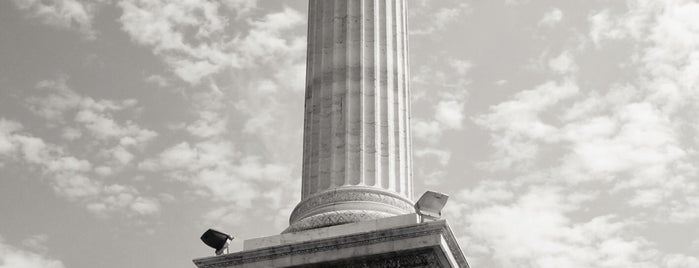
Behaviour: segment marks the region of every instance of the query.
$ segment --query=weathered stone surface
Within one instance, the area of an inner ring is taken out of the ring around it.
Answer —
[[[290,216],[290,226],[283,234],[245,241],[243,252],[193,260],[198,268],[299,267],[442,267],[465,268],[469,267],[446,221],[418,223],[419,216],[414,214],[410,125],[410,102],[408,57],[406,0],[309,0],[309,28],[302,181],[302,199]]]
[[[362,220],[367,220],[413,212],[411,199],[413,192],[410,135],[410,105],[406,0],[309,0],[309,25],[302,181],[302,201],[291,216],[288,232]]]
[[[324,239],[359,233],[414,225],[420,222],[418,214],[406,214],[404,215],[396,216],[374,220],[362,221],[349,224],[337,225],[325,228],[319,228],[296,232],[287,233],[273,236],[245,240],[243,250],[248,251],[256,249],[281,245],[286,244],[297,243],[320,239]]]
[[[287,243],[219,256],[194,260],[198,268],[281,267],[442,267],[465,268],[469,267],[446,221],[440,221],[406,225],[353,233],[345,235],[308,240],[292,243]]]

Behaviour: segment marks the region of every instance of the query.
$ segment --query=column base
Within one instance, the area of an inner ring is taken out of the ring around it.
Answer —
[[[411,214],[377,220],[316,229],[245,241],[245,251],[225,255],[193,260],[198,268],[285,267],[312,268],[322,267],[430,267],[470,268],[449,226],[445,220],[417,224],[417,215]]]
[[[413,203],[406,198],[397,194],[387,191],[380,190],[368,187],[342,187],[310,196],[298,204],[292,213],[290,219],[290,227],[283,233],[295,232],[305,230],[330,226],[383,218],[400,215],[409,214],[415,212]]]

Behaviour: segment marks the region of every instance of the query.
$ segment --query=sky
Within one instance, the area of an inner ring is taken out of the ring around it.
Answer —
[[[0,268],[167,267],[193,267],[191,259],[214,255],[198,238],[211,226],[236,237],[231,249],[240,250],[245,239],[278,234],[287,227],[289,214],[299,200],[305,70],[307,0],[91,0],[0,0]],[[409,0],[415,196],[429,189],[451,195],[444,213],[472,267],[508,268],[513,267],[643,267],[682,268],[699,267],[699,85],[699,1],[686,0]]]

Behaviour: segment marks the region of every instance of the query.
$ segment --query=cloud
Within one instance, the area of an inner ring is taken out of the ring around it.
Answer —
[[[696,86],[699,82],[696,63],[699,35],[698,4],[691,1],[629,1],[625,12],[606,10],[591,15],[588,37],[595,47],[569,47],[549,62],[550,70],[562,76],[561,81],[547,81],[516,94],[504,102],[492,106],[488,112],[475,118],[474,122],[490,132],[494,159],[482,165],[488,172],[488,178],[454,196],[446,210],[463,228],[462,241],[467,241],[466,252],[471,252],[474,265],[496,267],[691,267],[698,262],[692,250],[664,251],[664,246],[645,234],[658,226],[682,229],[695,223],[699,218],[696,208],[699,199],[698,170],[693,165],[698,161],[695,116],[699,113]],[[573,60],[589,53],[610,53],[618,50],[604,44],[608,39],[625,43],[629,58],[622,61],[629,74],[592,88],[579,77],[577,70],[584,68]]]
[[[416,177],[420,177],[423,184],[432,186],[439,185],[445,181],[447,174],[445,170],[451,159],[452,152],[448,150],[429,147],[423,147],[415,151],[414,156],[422,164],[415,167],[416,169]]]
[[[0,237],[0,268],[65,268],[64,264],[59,260],[39,254],[33,252],[20,249],[4,243],[2,237]]]
[[[35,252],[39,253],[44,254],[48,252],[48,248],[46,245],[49,239],[48,235],[44,234],[38,234],[26,238],[22,241],[22,245],[27,248]]]
[[[160,206],[156,198],[147,197],[134,187],[111,183],[95,179],[96,176],[109,176],[119,172],[132,161],[157,134],[152,131],[142,128],[131,120],[115,120],[116,116],[137,110],[135,100],[114,101],[110,100],[98,100],[78,94],[67,86],[67,76],[52,80],[47,80],[39,82],[33,96],[26,99],[26,107],[35,114],[47,121],[48,129],[60,128],[66,143],[60,145],[48,142],[41,137],[34,135],[19,122],[0,118],[0,161],[4,163],[13,163],[27,166],[41,173],[37,177],[49,185],[57,195],[85,207],[90,211],[102,216],[109,216],[116,213],[122,213],[128,216],[135,215],[152,215],[158,213]],[[81,144],[78,150],[71,146],[78,140]],[[79,150],[80,158],[71,153]],[[98,146],[82,146],[86,144],[100,145]]]
[[[284,180],[290,176],[289,167],[281,164],[264,164],[260,158],[242,155],[230,142],[220,141],[203,141],[196,144],[182,143],[173,146],[160,153],[157,157],[148,159],[140,164],[141,170],[156,172],[166,172],[170,178],[190,184],[199,188],[210,200],[232,202],[244,208],[250,208],[252,199],[258,196],[261,190],[259,186]]]
[[[0,136],[4,142],[11,144],[14,150],[6,150],[3,155],[9,159],[0,159],[4,161],[19,161],[39,167],[44,177],[58,195],[81,204],[86,204],[88,210],[104,216],[108,212],[122,211],[144,215],[149,215],[157,213],[159,208],[158,200],[141,196],[140,192],[134,188],[115,184],[107,185],[100,181],[88,178],[89,174],[92,170],[92,163],[87,160],[77,158],[66,154],[65,149],[56,145],[47,143],[42,139],[23,133],[23,129],[19,123],[0,118]]]
[[[73,0],[14,0],[15,5],[28,16],[39,20],[44,24],[63,29],[69,29],[79,31],[86,39],[95,39],[96,33],[92,25],[99,1],[94,2]]]
[[[557,127],[552,124],[556,122],[547,122],[542,119],[541,113],[558,106],[562,102],[574,97],[579,94],[579,87],[574,81],[565,80],[560,82],[550,81],[540,85],[533,89],[520,92],[515,95],[512,100],[501,103],[492,107],[489,114],[475,118],[475,122],[493,132],[492,144],[496,151],[493,162],[489,163],[490,167],[505,168],[520,164],[529,165],[528,161],[535,159],[538,153],[538,142],[555,142],[558,138]]]
[[[191,84],[199,84],[203,78],[220,71],[225,67],[237,64],[235,57],[225,50],[221,41],[227,22],[219,13],[221,3],[213,1],[180,1],[176,2],[135,0],[125,0],[118,3],[123,12],[119,19],[125,32],[131,36],[132,40],[138,44],[152,47],[155,54],[161,56],[177,76]]]
[[[505,0],[504,2],[505,6],[509,6],[511,7],[515,6],[528,4],[531,1],[529,0]]]
[[[469,199],[469,193],[462,193],[456,197],[456,209],[452,206],[449,211],[468,216],[456,218],[466,226],[467,234],[464,239],[476,245],[469,251],[475,255],[474,265],[501,267],[625,267],[637,266],[642,267],[658,267],[652,265],[656,258],[655,253],[648,241],[634,236],[628,231],[634,227],[634,222],[628,222],[611,215],[598,216],[584,220],[579,219],[573,220],[568,214],[580,208],[579,199],[562,192],[563,190],[550,187],[531,187],[514,200],[511,192],[499,190],[499,185],[483,194]],[[478,202],[471,205],[468,200]],[[485,202],[478,197],[485,197]]]
[[[226,130],[227,124],[227,118],[222,118],[222,114],[212,111],[203,110],[199,112],[199,118],[194,122],[186,127],[187,131],[192,135],[202,138],[208,138],[216,136],[223,134]]]
[[[413,118],[412,125],[415,137],[422,141],[430,143],[436,143],[446,130],[459,130],[463,128],[463,123],[465,118],[464,110],[467,94],[467,86],[471,83],[467,76],[470,69],[474,66],[471,62],[459,59],[453,59],[449,61],[448,70],[441,70],[444,66],[436,66],[426,65],[421,67],[411,80],[413,84],[413,105],[421,104],[419,102],[424,102],[432,106],[434,113],[432,118]]]
[[[153,215],[158,214],[160,210],[160,204],[157,199],[140,196],[140,193],[135,188],[116,184],[112,184],[101,189],[101,194],[106,196],[100,200],[96,200],[91,202],[86,206],[88,210],[99,215],[108,215],[108,213],[118,210],[128,210],[142,216]]]
[[[446,127],[450,129],[461,129],[464,117],[463,110],[463,103],[456,100],[444,100],[439,102],[436,106],[435,117],[436,120]]]
[[[288,206],[288,202],[269,202],[270,198],[287,200],[293,198],[288,196],[300,191],[281,191],[278,196],[267,196],[268,193],[283,189],[296,188],[296,181],[291,179],[291,169],[292,165],[283,163],[271,163],[262,158],[242,154],[231,142],[218,140],[207,140],[192,144],[186,142],[174,145],[163,151],[155,157],[143,161],[139,166],[141,170],[151,172],[164,174],[171,180],[187,184],[198,197],[215,203],[209,211],[205,213],[204,218],[208,223],[218,223],[242,213],[250,214],[254,211],[261,211],[261,205],[271,210],[279,210]],[[287,210],[279,215],[259,215],[268,219],[275,220],[283,214],[283,218],[289,215]],[[242,223],[238,220],[233,222]]]
[[[548,63],[549,68],[556,73],[561,74],[570,74],[574,73],[579,69],[576,63],[573,55],[571,51],[566,50],[556,57],[550,60]]]
[[[442,166],[446,166],[448,164],[451,157],[451,152],[448,151],[431,148],[427,148],[423,149],[420,149],[415,152],[415,156],[418,158],[423,158],[432,157],[437,159],[439,164]]]
[[[238,18],[242,17],[246,15],[252,11],[258,8],[258,0],[224,0],[223,3],[226,7],[236,12]]]
[[[198,85],[205,81],[211,81],[216,74],[231,68],[245,68],[264,62],[270,62],[290,51],[297,51],[298,47],[305,48],[305,39],[300,38],[287,39],[282,36],[284,32],[303,23],[303,18],[299,12],[287,7],[282,12],[271,13],[258,20],[250,20],[233,24],[228,20],[229,16],[225,11],[237,12],[239,16],[256,8],[257,1],[212,1],[204,0],[177,2],[161,1],[125,0],[118,4],[124,12],[119,20],[124,31],[129,34],[135,43],[153,48],[154,55],[161,57],[164,62],[168,64],[175,75],[191,85]],[[241,30],[241,24],[248,27],[250,31]]]
[[[430,19],[425,21],[428,22],[421,25],[417,28],[409,31],[411,35],[430,35],[440,31],[444,31],[449,25],[454,23],[460,18],[471,13],[472,10],[469,4],[458,2],[460,1],[451,1],[447,7],[433,8],[437,5],[428,4],[427,0],[418,3],[419,8],[413,8],[418,15],[429,17]]]
[[[550,8],[550,9],[546,11],[546,12],[542,18],[539,22],[539,26],[540,25],[548,27],[552,27],[556,25],[562,21],[564,17],[564,14],[561,9],[557,8]]]
[[[87,96],[80,95],[70,88],[67,83],[68,77],[62,76],[56,79],[40,81],[37,85],[36,94],[26,100],[26,104],[31,111],[49,121],[51,126],[63,128],[63,138],[69,141],[75,141],[89,138],[84,134],[90,134],[90,138],[93,138],[102,143],[103,147],[111,147],[102,150],[101,154],[109,156],[122,165],[128,164],[133,157],[133,150],[139,150],[154,139],[158,134],[151,130],[145,129],[130,120],[120,122],[115,119],[116,114],[137,111],[136,106],[138,102],[132,99],[119,101],[107,100],[97,100]],[[78,127],[68,121],[71,115]]]

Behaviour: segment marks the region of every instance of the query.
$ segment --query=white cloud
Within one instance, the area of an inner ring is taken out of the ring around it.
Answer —
[[[263,163],[260,158],[242,156],[230,142],[220,141],[205,141],[195,144],[181,143],[164,150],[155,158],[148,159],[140,164],[140,168],[147,171],[160,172],[167,172],[169,177],[198,187],[206,192],[206,196],[211,200],[218,201],[234,202],[244,208],[249,208],[253,199],[258,196],[261,190],[258,186],[274,182],[280,182],[289,178],[290,174],[289,166],[275,163]]]
[[[27,248],[35,252],[39,253],[44,254],[48,252],[48,248],[46,245],[49,239],[48,235],[44,234],[38,234],[26,238],[22,240],[22,245]]]
[[[547,26],[548,27],[552,27],[556,25],[562,21],[564,17],[564,14],[561,9],[557,8],[550,8],[544,15],[540,21],[539,20],[539,25]]]
[[[443,130],[442,126],[436,121],[423,121],[417,118],[412,120],[412,130],[415,137],[426,141],[437,142],[440,137],[441,137]]]
[[[130,99],[120,101],[104,100],[97,100],[87,96],[80,95],[70,88],[67,83],[68,78],[64,76],[53,80],[44,80],[37,84],[37,94],[27,99],[27,104],[30,110],[54,124],[63,125],[63,137],[70,142],[90,138],[84,134],[89,134],[100,142],[103,147],[111,147],[102,151],[103,154],[112,156],[116,163],[127,164],[133,159],[133,150],[140,150],[157,136],[156,132],[143,128],[131,120],[117,121],[114,116],[120,113],[126,113],[137,111],[136,105],[138,104],[136,100]],[[79,126],[68,126],[67,117],[74,115],[73,121]],[[38,141],[26,140],[26,144]],[[28,144],[25,150],[33,150]]]
[[[269,64],[278,64],[279,59],[292,58],[299,55],[288,55],[291,53],[298,53],[302,55],[306,47],[306,41],[304,37],[295,35],[286,37],[284,33],[301,25],[305,22],[303,16],[297,11],[288,7],[280,12],[267,14],[263,19],[250,22],[251,29],[245,37],[234,40],[232,44],[236,49],[236,51],[244,61],[247,66],[256,66],[262,63]]]
[[[550,70],[568,77],[562,82],[548,82],[529,90],[518,93],[508,100],[492,107],[488,113],[475,119],[476,123],[491,131],[494,161],[485,165],[494,177],[456,195],[447,210],[464,226],[464,241],[468,241],[475,265],[498,267],[693,267],[698,262],[692,249],[669,253],[644,233],[658,226],[682,228],[694,224],[699,218],[696,207],[699,203],[699,184],[695,181],[699,173],[694,164],[698,161],[695,124],[698,111],[696,86],[699,82],[695,58],[699,59],[699,19],[699,4],[692,1],[627,1],[628,11],[620,14],[607,10],[591,15],[589,37],[595,45],[594,53],[607,53],[616,49],[603,46],[605,40],[621,40],[634,42],[627,47],[629,58],[623,63],[631,77],[619,77],[608,84],[589,89],[575,82],[577,66],[571,53],[587,53],[583,47],[564,48],[563,53],[549,62]]]
[[[559,55],[548,62],[548,65],[551,70],[559,74],[568,74],[575,73],[578,69],[578,67],[573,56],[572,52],[568,51],[564,51]]]
[[[451,158],[451,152],[449,151],[436,149],[434,148],[423,148],[425,149],[420,149],[415,152],[415,156],[418,158],[422,158],[433,157],[437,159],[439,164],[443,167],[447,165],[449,162]]]
[[[30,110],[31,110],[38,115],[52,121],[65,121],[64,113],[69,110],[74,109],[80,105],[82,98],[75,92],[68,88],[67,83],[67,77],[63,76],[57,79],[40,81],[36,86],[40,94],[37,94],[27,100]]]
[[[457,74],[463,76],[467,74],[473,68],[473,64],[469,61],[458,59],[452,59],[449,61],[449,65],[455,70]]]
[[[527,4],[531,1],[529,0],[505,0],[504,2],[506,6],[515,6]]]
[[[425,16],[430,18],[425,24],[419,25],[412,30],[410,30],[410,35],[430,35],[440,31],[444,31],[448,26],[464,16],[470,14],[472,10],[469,4],[458,1],[451,1],[447,7],[434,8],[436,5],[423,1],[418,4],[419,7],[412,9],[421,16]]]
[[[42,139],[26,133],[21,124],[0,117],[0,143],[9,144],[12,149],[1,151],[6,159],[0,158],[2,162],[11,161],[38,167],[41,172],[40,178],[46,181],[52,188],[57,195],[80,204],[87,204],[88,209],[101,215],[113,212],[123,212],[128,214],[137,213],[143,215],[155,214],[159,208],[157,199],[145,197],[135,188],[119,186],[115,184],[108,185],[101,181],[90,178],[93,167],[91,162],[68,154],[66,148],[46,142]],[[95,204],[99,204],[100,210],[95,209]],[[131,197],[124,199],[125,195]]]
[[[216,112],[206,110],[198,111],[199,115],[199,119],[193,123],[187,126],[187,130],[191,135],[196,136],[202,138],[209,138],[223,134],[226,130],[227,124],[227,119],[222,117],[222,115]]]
[[[599,47],[602,41],[606,39],[619,39],[624,37],[624,32],[616,28],[610,14],[610,10],[604,10],[590,16],[589,19],[591,25],[590,28],[590,37],[595,45]]]
[[[226,7],[236,12],[238,17],[241,17],[246,15],[252,11],[258,8],[257,6],[258,4],[258,0],[224,0],[223,3]]]
[[[566,80],[562,82],[549,81],[533,89],[520,92],[514,96],[512,100],[501,103],[492,107],[490,113],[475,119],[476,123],[494,132],[492,143],[496,150],[493,162],[488,164],[493,167],[504,168],[519,164],[526,164],[538,154],[538,142],[554,142],[560,138],[555,122],[547,122],[543,120],[541,114],[549,109],[560,107],[560,103],[578,95],[580,90],[574,81]]]
[[[145,216],[158,214],[160,210],[160,202],[156,199],[142,196],[138,190],[133,187],[116,184],[111,184],[113,185],[104,186],[99,189],[99,193],[102,198],[92,200],[86,204],[86,208],[90,211],[101,216],[107,216],[111,213],[117,211],[128,211],[136,214],[137,215]]]
[[[23,250],[4,243],[2,237],[0,237],[0,268],[65,268],[64,264],[59,260],[29,251]]]
[[[448,210],[465,216],[457,218],[467,227],[467,240],[480,245],[472,249],[474,265],[504,267],[658,267],[653,265],[655,254],[647,241],[631,236],[628,231],[633,225],[629,222],[624,222],[613,216],[600,216],[585,220],[578,219],[574,222],[567,214],[579,208],[579,203],[574,198],[568,197],[558,189],[547,187],[533,187],[512,202],[512,193],[497,190],[498,186],[488,193],[497,193],[494,197],[482,196],[491,202],[484,207],[482,203],[472,204],[468,201],[482,202],[476,197],[470,198],[466,193],[456,197],[455,204]]]
[[[463,127],[463,122],[465,117],[464,112],[467,94],[467,87],[470,82],[468,78],[468,72],[473,66],[470,61],[458,59],[451,59],[448,66],[440,65],[430,66],[428,65],[422,66],[412,78],[413,87],[413,105],[424,102],[432,106],[434,110],[433,118],[426,119],[420,118],[413,118],[412,123],[413,130],[415,137],[422,141],[430,143],[437,143],[445,131],[452,130],[461,130]],[[449,67],[446,71],[440,69],[440,67]]]
[[[664,267],[671,268],[679,268],[698,267],[699,265],[699,258],[695,257],[676,254],[666,256],[663,260]]]
[[[79,129],[70,127],[67,127],[63,129],[63,131],[61,137],[69,141],[73,141],[78,139],[82,137],[83,133]]]
[[[154,84],[158,86],[159,87],[167,87],[171,85],[170,81],[167,78],[163,76],[154,74],[149,76],[145,79],[146,82]]]
[[[19,145],[15,142],[12,132],[13,133],[22,129],[22,125],[16,122],[8,120],[4,118],[0,118],[0,155],[10,155],[16,151]]]
[[[122,29],[130,35],[133,41],[139,44],[152,47],[156,55],[162,56],[164,60],[181,79],[192,84],[199,84],[203,78],[218,72],[227,66],[236,65],[236,59],[222,48],[224,44],[219,41],[227,24],[225,17],[219,14],[220,3],[213,1],[179,1],[175,2],[165,1],[128,0],[117,3],[123,11],[120,21],[122,25]]]
[[[439,102],[436,106],[435,119],[447,128],[450,129],[461,129],[463,125],[462,124],[464,117],[464,105],[462,102],[455,100],[444,100]]]
[[[298,37],[284,38],[284,32],[302,24],[304,20],[300,13],[290,8],[285,8],[282,12],[271,13],[259,20],[250,20],[233,25],[228,21],[229,15],[223,11],[232,11],[241,15],[250,11],[256,7],[257,1],[228,0],[223,2],[202,0],[173,2],[169,1],[126,0],[118,3],[124,12],[120,18],[123,30],[129,34],[134,42],[152,48],[155,55],[160,57],[168,64],[175,75],[192,85],[198,85],[204,81],[210,81],[217,74],[229,68],[245,68],[265,62],[270,63],[287,53],[305,48],[305,39]],[[247,33],[239,27],[244,23],[250,28]],[[236,34],[228,34],[232,30]]]
[[[14,0],[15,5],[28,16],[39,19],[43,23],[57,28],[68,29],[73,29],[79,31],[85,37],[89,39],[95,38],[96,33],[92,25],[95,14],[98,1],[58,0]]]

